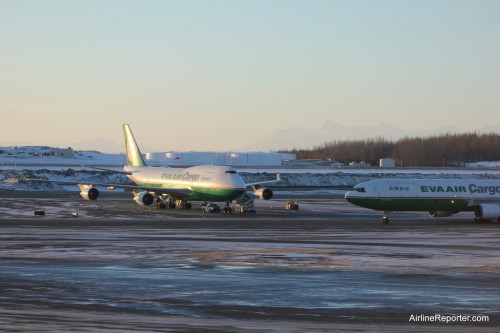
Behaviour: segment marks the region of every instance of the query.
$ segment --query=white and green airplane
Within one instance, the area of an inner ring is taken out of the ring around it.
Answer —
[[[354,186],[352,190],[346,193],[345,199],[351,203],[359,206],[384,212],[383,223],[390,223],[386,213],[394,211],[427,211],[431,217],[447,217],[462,211],[473,211],[477,222],[496,219],[500,222],[500,180],[474,180],[452,179],[380,179],[364,182]]]
[[[191,208],[189,201],[220,202],[230,202],[241,199],[247,195],[247,188],[252,187],[254,195],[264,200],[272,199],[273,194],[272,190],[262,186],[263,184],[276,182],[280,180],[279,174],[275,180],[246,184],[234,168],[226,166],[203,165],[183,168],[150,167],[146,165],[129,125],[123,124],[127,163],[122,171],[115,171],[126,175],[135,185],[95,183],[84,184],[75,182],[55,181],[49,181],[54,183],[79,185],[81,191],[80,195],[86,200],[97,200],[100,194],[98,187],[105,187],[110,189],[122,188],[133,192],[135,201],[142,206],[152,205],[159,198],[166,198],[172,201],[180,201],[182,207]]]

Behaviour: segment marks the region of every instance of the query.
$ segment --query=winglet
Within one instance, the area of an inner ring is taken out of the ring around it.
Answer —
[[[144,166],[146,165],[143,158],[136,141],[130,128],[129,124],[124,124],[123,126],[125,142],[126,153],[127,161],[127,165],[132,166]]]
[[[19,178],[18,176],[20,182],[24,182],[30,180],[21,172],[17,173],[19,174]]]

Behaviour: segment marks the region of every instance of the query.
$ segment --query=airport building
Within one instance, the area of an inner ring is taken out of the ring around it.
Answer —
[[[49,151],[50,156],[59,157],[70,158],[74,156],[74,152],[72,148],[70,147],[66,148],[50,148],[50,153]]]
[[[0,147],[0,155],[5,155],[19,157],[23,158],[30,157],[57,157],[70,158],[74,157],[74,151],[71,147],[65,148],[57,148],[45,146],[13,146],[11,147]]]
[[[394,159],[390,158],[383,158],[379,160],[379,166],[381,167],[390,168],[394,168],[396,165],[396,163]]]
[[[294,154],[271,153],[257,152],[204,152],[159,152],[155,153],[146,153],[146,159],[151,163],[190,165],[196,165],[205,164],[237,166],[281,166],[292,160],[296,160],[296,155]]]

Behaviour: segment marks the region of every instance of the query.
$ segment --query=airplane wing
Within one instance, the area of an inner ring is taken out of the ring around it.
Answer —
[[[137,186],[130,186],[137,190],[141,191],[145,191],[149,192],[154,193],[157,195],[169,195],[175,198],[177,198],[182,199],[190,196],[192,192],[192,190],[188,188],[172,188],[150,187],[145,187],[139,186],[135,185]]]
[[[135,172],[127,171],[123,171],[113,170],[104,168],[89,166],[87,167],[93,169],[97,170],[110,172],[120,174],[131,175]]]
[[[109,189],[114,189],[119,188],[130,191],[134,191],[134,190],[143,192],[144,191],[154,193],[157,195],[170,195],[177,198],[181,199],[187,197],[191,194],[191,190],[187,188],[172,188],[152,187],[136,185],[105,183],[84,182],[84,181],[77,182],[73,181],[60,181],[56,180],[36,179],[28,179],[26,178],[21,181],[36,181],[41,182],[52,183],[60,185],[76,185],[82,188],[82,186],[105,187]]]
[[[499,199],[497,198],[488,199],[484,198],[480,198],[482,199],[472,199],[468,200],[467,205],[469,207],[474,207],[483,204],[499,203]]]
[[[260,185],[272,183],[275,183],[281,181],[281,177],[280,174],[277,174],[275,180],[265,181],[258,182],[252,183],[245,183],[246,187],[260,187]]]

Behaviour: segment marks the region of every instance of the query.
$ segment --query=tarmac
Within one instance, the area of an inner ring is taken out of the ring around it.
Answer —
[[[154,208],[139,208],[128,193],[117,194],[105,193],[95,202],[84,201],[75,193],[0,191],[0,331],[5,332],[468,332],[472,331],[497,332],[500,325],[500,229],[499,223],[475,224],[471,212],[438,219],[420,213],[403,213],[392,216],[390,225],[381,224],[381,214],[350,205],[340,195],[286,194],[269,201],[256,201],[256,214],[204,214],[195,202],[192,210],[158,210]],[[283,208],[286,201],[298,199],[299,211],[288,211]],[[44,216],[34,216],[34,210],[45,212]]]

